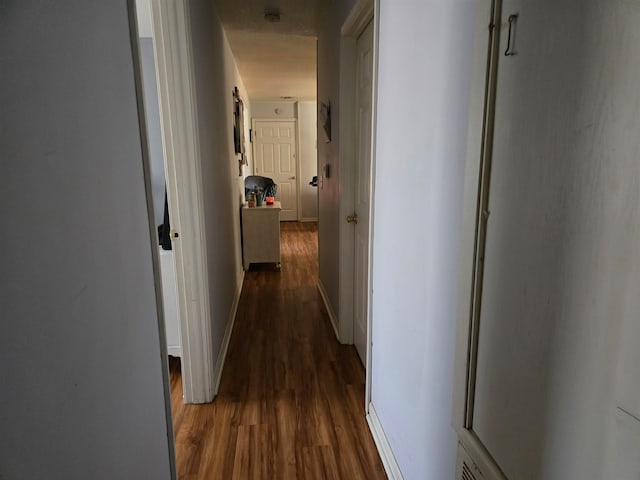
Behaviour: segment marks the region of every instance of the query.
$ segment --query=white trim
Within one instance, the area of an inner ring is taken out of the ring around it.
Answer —
[[[177,297],[182,345],[182,365],[184,403],[206,403],[213,399],[213,373],[212,342],[206,250],[205,246],[201,162],[193,72],[192,49],[188,0],[158,0],[152,2],[152,12],[154,47],[156,62],[168,201],[173,227],[181,236],[173,242]]]
[[[233,303],[231,307],[227,324],[215,367],[214,372],[214,395],[217,396],[224,366],[230,341],[234,326],[245,277],[245,271],[242,269],[239,285],[235,295]]]
[[[305,217],[298,220],[301,222],[316,222],[318,221],[318,217]]]
[[[373,0],[359,0],[353,7],[343,24],[341,31],[341,36],[353,36],[358,37],[366,27],[373,17],[376,10]]]
[[[370,403],[368,406],[368,412],[366,416],[367,422],[388,478],[391,480],[403,480],[403,476],[384,430],[375,410],[374,406]]]
[[[374,22],[373,45],[372,99],[371,152],[370,189],[369,233],[368,272],[368,283],[367,288],[368,296],[366,325],[367,323],[367,345],[366,366],[365,373],[366,377],[365,388],[365,407],[371,403],[372,353],[373,348],[372,335],[372,308],[373,292],[372,287],[373,283],[372,276],[374,262],[373,260],[375,195],[376,151],[377,123],[377,95],[379,35],[379,0],[375,0],[372,13]]]
[[[323,284],[320,278],[317,283],[317,286],[322,299],[329,317],[337,339],[340,341],[340,337],[339,335],[337,318],[330,303],[328,299],[328,295]]]

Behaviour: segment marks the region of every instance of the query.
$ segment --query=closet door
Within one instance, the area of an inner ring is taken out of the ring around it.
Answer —
[[[548,410],[558,379],[553,363],[564,353],[557,348],[555,336],[563,315],[565,264],[570,253],[565,250],[572,220],[568,192],[576,164],[571,145],[579,94],[575,87],[581,80],[584,64],[581,26],[587,11],[571,0],[504,0],[502,10],[493,153],[478,350],[476,386],[472,429],[509,479],[536,480],[543,478],[545,448],[550,448],[551,414]]]

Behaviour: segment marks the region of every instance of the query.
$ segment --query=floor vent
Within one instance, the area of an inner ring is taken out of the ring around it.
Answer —
[[[469,467],[465,461],[463,461],[462,464],[462,473],[461,480],[478,480],[476,476],[474,475]]]
[[[486,480],[485,476],[481,472],[475,462],[471,458],[469,454],[463,446],[459,442],[458,447],[456,480]]]

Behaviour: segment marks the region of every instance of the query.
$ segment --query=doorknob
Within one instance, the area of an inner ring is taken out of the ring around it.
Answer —
[[[179,233],[172,229],[171,229],[169,233],[169,235],[171,239],[175,239],[179,237]]]
[[[296,178],[296,176],[292,176],[288,179],[293,180],[297,179]]]
[[[350,223],[358,224],[358,216],[355,212],[353,215],[350,215],[346,217],[347,222]]]

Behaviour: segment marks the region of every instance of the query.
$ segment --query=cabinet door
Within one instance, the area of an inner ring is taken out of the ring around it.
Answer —
[[[280,209],[272,207],[261,207],[249,208],[243,207],[242,212],[243,238],[243,246],[244,268],[248,270],[250,263],[280,263]]]

